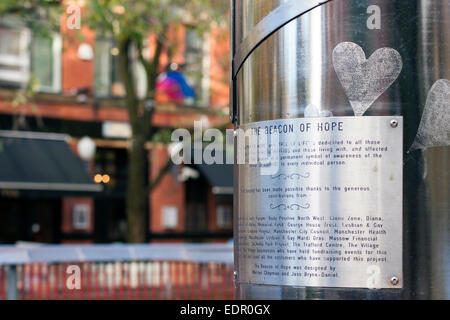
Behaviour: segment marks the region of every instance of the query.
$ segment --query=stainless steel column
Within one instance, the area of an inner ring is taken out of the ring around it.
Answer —
[[[400,290],[383,290],[271,286],[245,284],[237,273],[236,277],[237,295],[243,299],[306,299],[363,298],[450,299],[450,139],[448,78],[450,80],[450,0],[332,0],[312,9],[282,27],[256,46],[246,59],[242,52],[251,48],[239,51],[249,36],[258,36],[253,31],[265,17],[290,1],[256,0],[234,0],[234,53],[240,53],[241,66],[235,58],[234,97],[233,116],[236,127],[252,122],[303,117],[306,106],[315,105],[324,112],[339,116],[353,116],[353,111],[333,65],[333,51],[341,42],[352,42],[359,45],[368,57],[379,48],[390,47],[398,51],[402,57],[403,67],[398,79],[378,98],[365,115],[370,116],[396,115],[404,117],[403,247],[404,287]],[[380,29],[368,28],[368,8],[375,5],[380,9]],[[425,110],[436,92],[445,109]],[[427,128],[425,121],[428,116],[428,123],[434,123],[433,117],[442,117],[441,127]],[[236,271],[239,264],[239,242],[236,234]],[[296,2],[314,7],[318,1],[303,0]],[[235,196],[235,218],[240,215],[238,202]],[[419,149],[409,150],[415,141]],[[236,165],[235,177],[242,174]],[[416,138],[419,130],[419,143]]]

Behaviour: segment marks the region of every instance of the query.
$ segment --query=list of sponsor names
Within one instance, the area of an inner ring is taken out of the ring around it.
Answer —
[[[254,263],[252,273],[256,275],[281,276],[298,276],[310,278],[318,278],[339,277],[339,272],[336,268],[336,263],[376,264],[382,262],[387,262],[387,249],[384,245],[387,232],[384,227],[383,217],[367,216],[363,218],[355,216],[333,216],[329,217],[302,215],[270,215],[266,217],[241,217],[238,222],[240,231],[239,238],[241,258],[262,261],[258,263]],[[283,263],[287,261],[296,263]]]

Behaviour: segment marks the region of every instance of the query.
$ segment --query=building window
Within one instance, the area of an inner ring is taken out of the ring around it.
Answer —
[[[95,155],[94,166],[94,175],[98,177],[100,183],[103,183],[104,192],[111,192],[116,196],[121,195],[125,196],[127,179],[128,163],[128,155],[126,149],[106,148],[98,148]]]
[[[25,29],[19,29],[7,27],[0,27],[0,80],[3,84],[14,85],[19,85],[25,83],[29,80],[30,56],[29,50],[30,36],[29,30]]]
[[[113,79],[118,79],[116,69],[117,62],[115,58],[112,43],[112,41],[107,39],[97,39],[95,43],[95,92],[96,96],[101,97],[108,97],[112,95],[111,88],[112,90],[112,84],[116,81]]]
[[[186,202],[185,206],[186,210],[186,217],[185,223],[187,232],[203,232],[208,231],[209,224],[208,217],[208,191],[209,185],[205,178],[201,175],[195,179],[192,177],[185,181],[185,196]]]
[[[39,83],[38,90],[45,92],[59,92],[61,89],[61,61],[62,43],[61,36],[55,33],[45,37],[41,35],[33,35],[29,29],[19,26],[15,27],[7,25],[0,26],[0,80],[4,85],[17,87],[26,84],[30,79],[31,74]]]
[[[162,209],[162,217],[163,225],[164,229],[176,229],[178,225],[178,211],[177,207],[173,206],[164,206]]]
[[[206,36],[199,34],[195,27],[189,26],[186,27],[185,48],[185,63],[183,72],[185,75],[189,84],[194,88],[196,95],[194,105],[206,107],[209,103],[209,68],[210,64],[209,53],[209,41],[205,41]]]
[[[232,209],[230,205],[218,205],[216,209],[216,223],[218,228],[231,228],[232,226]]]
[[[39,91],[46,92],[57,93],[61,91],[61,62],[62,42],[61,35],[54,33],[49,36],[38,36],[40,35],[33,36],[31,50],[31,74],[39,81]]]
[[[95,95],[98,97],[108,98],[107,97],[125,97],[125,90],[122,82],[120,76],[118,56],[119,52],[115,46],[113,40],[109,38],[97,38],[95,45]],[[137,48],[131,48],[129,53],[133,60],[132,67],[136,88],[136,93],[139,98],[145,97],[147,85],[146,76],[144,68],[138,61]]]
[[[73,210],[72,220],[73,224],[73,228],[76,230],[88,230],[90,227],[90,222],[91,218],[90,213],[90,206],[86,204],[76,204],[78,205],[74,205]]]

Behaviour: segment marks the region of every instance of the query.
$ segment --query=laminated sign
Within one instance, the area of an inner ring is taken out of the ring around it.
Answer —
[[[239,257],[238,276],[241,283],[274,285],[318,287],[377,288],[402,288],[402,196],[403,118],[394,116],[378,116],[374,117],[329,117],[290,119],[251,123],[240,126],[237,137],[238,187],[238,249]]]

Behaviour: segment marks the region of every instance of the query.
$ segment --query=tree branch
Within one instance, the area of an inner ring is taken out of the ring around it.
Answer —
[[[126,99],[127,107],[129,111],[130,121],[133,127],[138,123],[138,101],[135,90],[135,85],[131,68],[131,63],[129,55],[129,50],[132,42],[129,36],[122,35],[118,37],[119,59],[119,66],[121,78],[125,87],[126,95]]]
[[[150,183],[148,187],[148,193],[149,193],[160,183],[162,179],[165,175],[171,168],[173,165],[173,163],[170,157],[169,157],[165,164],[160,170],[158,173],[158,174]]]
[[[150,62],[149,71],[149,75],[150,75],[148,79],[149,81],[149,90],[155,90],[156,88],[156,82],[159,63],[159,62],[164,46],[163,40],[158,36],[156,42],[157,42],[155,52],[151,64]]]
[[[146,98],[154,103],[156,92],[156,85],[157,81],[159,61],[164,45],[158,36],[155,52],[152,61],[150,62],[145,59],[142,52],[143,50],[142,39],[137,40],[136,42],[138,53],[139,60],[143,66],[146,74],[147,85],[147,89]],[[150,135],[152,126],[151,124],[152,118],[154,111],[154,105],[152,108],[148,108],[144,105],[142,109],[142,126],[146,136]]]
[[[145,70],[147,78],[148,78],[149,74],[150,67],[150,63],[144,58],[143,53],[142,54],[143,48],[142,39],[138,39],[140,40],[136,40],[136,45],[138,52],[138,57],[140,62],[143,66]]]

